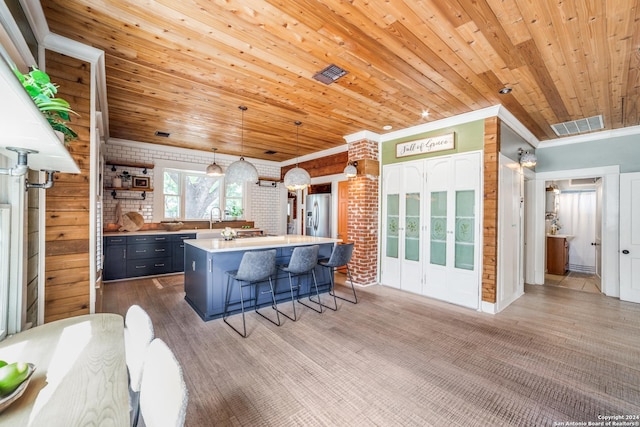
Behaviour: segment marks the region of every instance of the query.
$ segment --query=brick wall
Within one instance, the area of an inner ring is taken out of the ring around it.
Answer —
[[[378,174],[361,174],[349,180],[348,240],[355,242],[354,253],[350,265],[354,281],[359,284],[365,285],[377,283],[378,253],[378,238],[379,180]],[[349,161],[360,161],[365,159],[378,160],[379,147],[377,142],[366,140],[360,140],[349,144]]]
[[[197,151],[182,150],[178,151],[166,151],[149,147],[124,144],[106,144],[104,155],[106,160],[124,160],[131,162],[154,164],[159,160],[181,161],[183,162],[201,164],[203,171],[213,159],[213,153],[209,154]],[[249,220],[254,221],[255,227],[263,229],[265,233],[274,234],[282,234],[281,225],[284,213],[280,206],[281,183],[276,187],[261,187],[257,185],[249,185],[248,201],[251,205],[251,216]],[[142,175],[142,169],[128,167],[116,166],[117,172],[111,171],[111,166],[104,166],[104,186],[110,186],[114,176],[124,170],[129,171],[132,175],[149,176],[151,180],[151,187],[155,191],[147,193],[145,200],[120,200],[122,212],[136,211],[142,214],[146,222],[153,222],[154,195],[162,189],[154,187],[153,176],[153,170],[146,175]],[[103,195],[103,225],[115,223],[115,208],[118,201],[113,199],[109,191],[105,191]],[[280,167],[254,162],[260,177],[280,178]],[[225,168],[236,159],[222,159],[218,155],[215,162]],[[125,197],[135,197],[134,193],[129,193]]]

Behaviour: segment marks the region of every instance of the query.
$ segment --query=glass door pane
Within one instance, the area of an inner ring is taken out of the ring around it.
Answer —
[[[456,206],[455,229],[455,267],[461,269],[474,270],[474,241],[475,219],[474,215],[475,207],[475,190],[456,191]]]
[[[420,193],[406,193],[405,210],[405,259],[412,261],[419,261],[420,257]]]
[[[447,191],[441,191],[439,192],[431,192],[431,202],[430,223],[431,227],[430,244],[430,264],[446,266],[446,253],[447,245],[446,241],[447,205]]]
[[[398,258],[399,238],[399,194],[387,194],[387,216],[386,221],[387,225],[386,236],[386,257]]]

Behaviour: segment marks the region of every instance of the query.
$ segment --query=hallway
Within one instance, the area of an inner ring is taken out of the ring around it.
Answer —
[[[570,271],[564,275],[545,274],[545,281],[544,285],[547,286],[566,288],[574,290],[579,290],[584,292],[597,293],[602,293],[598,285],[599,282],[594,274],[590,274]]]

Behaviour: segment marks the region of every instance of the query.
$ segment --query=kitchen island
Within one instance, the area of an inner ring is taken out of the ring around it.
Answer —
[[[292,235],[245,238],[227,241],[220,239],[197,239],[185,241],[185,274],[184,279],[185,299],[204,321],[222,317],[227,286],[226,271],[237,270],[244,253],[248,251],[276,249],[276,264],[288,264],[294,248],[298,246],[319,245],[319,258],[329,258],[335,243],[340,242],[339,239]],[[279,271],[274,281],[277,302],[291,300],[288,275]],[[315,271],[318,285],[321,291],[328,291],[330,283],[330,269],[316,267]],[[310,279],[300,276],[300,296],[308,296],[310,289]],[[240,312],[238,286],[231,295],[231,312]],[[270,293],[258,295],[257,303],[259,307],[271,305]],[[245,309],[252,306],[245,303]]]

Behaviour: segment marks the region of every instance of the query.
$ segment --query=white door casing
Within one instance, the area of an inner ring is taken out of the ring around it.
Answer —
[[[524,293],[524,281],[522,270],[522,187],[523,180],[520,164],[500,154],[499,161],[500,165],[499,174],[498,251],[497,294],[497,308],[499,312]]]
[[[632,302],[640,303],[640,173],[626,173],[620,175],[620,295],[620,299]]]

